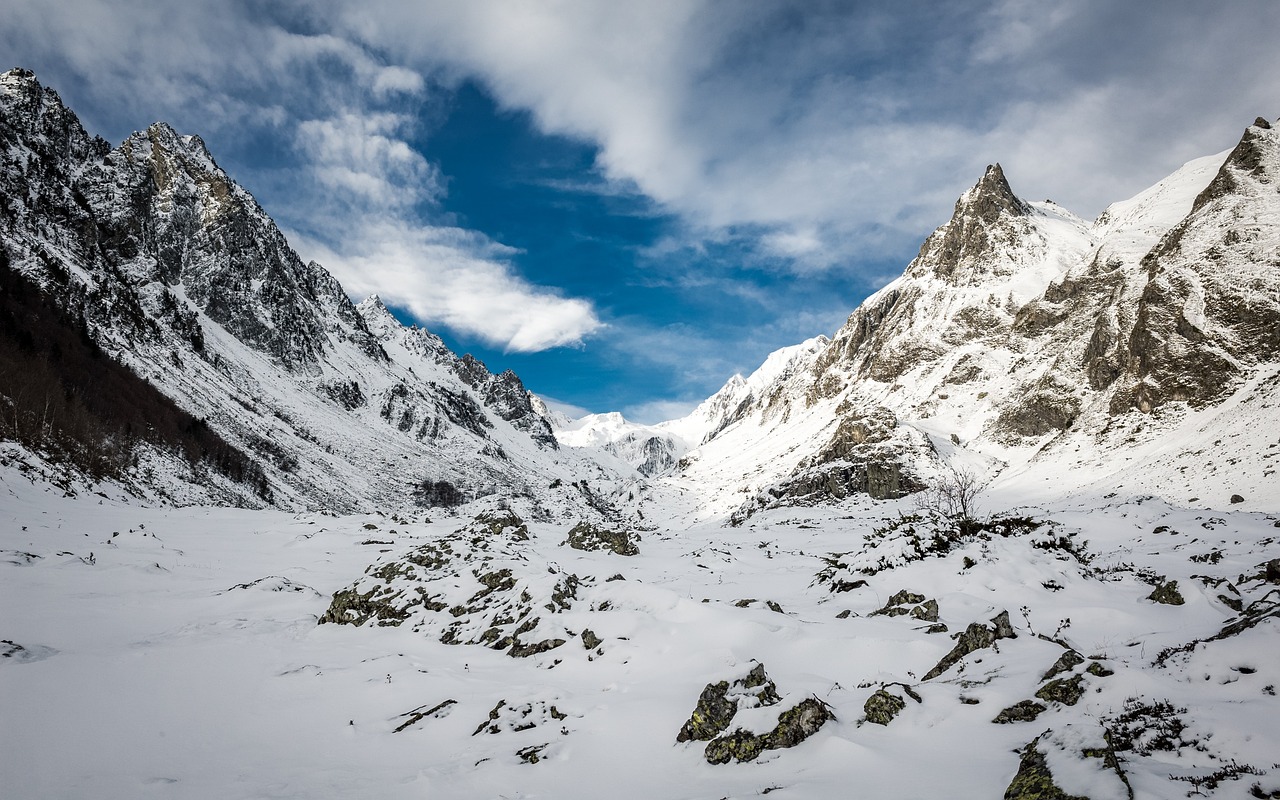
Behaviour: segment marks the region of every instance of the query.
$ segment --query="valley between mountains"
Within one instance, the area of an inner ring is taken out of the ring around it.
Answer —
[[[1075,798],[1280,797],[1280,165],[1280,131],[1259,117],[1231,150],[1197,159],[1092,221],[1015,194],[1016,178],[991,165],[898,277],[855,308],[844,327],[774,353],[750,376],[735,376],[687,417],[647,427],[610,413],[569,420],[553,411],[510,371],[498,374],[421,328],[403,326],[375,296],[355,304],[321,264],[301,260],[261,206],[220,168],[201,140],[159,123],[115,146],[95,137],[32,72],[0,74],[0,796],[41,797],[819,798]]]

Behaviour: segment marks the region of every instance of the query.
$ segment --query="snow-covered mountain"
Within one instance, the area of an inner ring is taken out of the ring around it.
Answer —
[[[764,505],[834,501],[853,494],[892,498],[922,488],[941,469],[958,466],[986,477],[1076,464],[1075,483],[1143,465],[1134,479],[1174,500],[1202,496],[1210,473],[1214,493],[1263,501],[1274,465],[1259,447],[1248,469],[1218,472],[1211,465],[1188,474],[1208,430],[1214,441],[1280,425],[1280,416],[1270,399],[1280,378],[1280,200],[1274,188],[1280,165],[1280,135],[1259,118],[1233,151],[1190,162],[1150,189],[1110,207],[1091,224],[1050,202],[1032,203],[1016,197],[998,164],[957,201],[952,219],[930,235],[903,275],[867,299],[830,341],[806,347],[808,362],[747,391],[732,380],[718,396],[751,396],[720,419],[716,435],[687,454],[678,478],[704,496],[709,514],[724,514],[735,504],[739,522]]]
[[[121,480],[133,489],[177,500],[349,510],[376,506],[453,505],[488,494],[545,495],[548,484],[601,477],[600,466],[560,452],[547,420],[532,407],[530,395],[514,372],[493,375],[472,356],[457,357],[428,331],[401,325],[375,296],[356,307],[320,264],[302,262],[261,207],[218,166],[199,138],[156,124],[114,148],[85,132],[73,113],[29,72],[14,69],[0,77],[0,244],[7,267],[30,281],[68,315],[109,358],[131,369],[255,464],[255,480],[248,484],[144,442],[135,445]]]

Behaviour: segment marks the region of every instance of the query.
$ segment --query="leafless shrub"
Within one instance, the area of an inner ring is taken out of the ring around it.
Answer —
[[[949,466],[943,472],[935,483],[916,495],[917,499],[917,506],[920,510],[933,513],[965,523],[973,523],[977,518],[977,497],[983,486],[977,474],[973,471]]]

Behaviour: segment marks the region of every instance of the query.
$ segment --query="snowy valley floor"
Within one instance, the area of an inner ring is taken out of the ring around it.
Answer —
[[[197,508],[148,510],[93,496],[68,499],[6,471],[0,491],[0,795],[8,798],[340,798],[662,798],[1001,797],[1030,758],[1020,755],[1028,743],[1067,793],[1092,797],[1270,796],[1280,790],[1279,576],[1265,572],[1280,552],[1276,514],[1172,507],[1152,498],[1081,496],[1042,508],[1005,508],[999,495],[982,496],[983,511],[1033,518],[962,535],[929,520],[902,523],[911,501],[764,512],[740,528],[667,526],[639,532],[637,556],[565,546],[573,519],[526,523],[527,533],[500,526],[477,547],[475,514],[342,517]],[[815,696],[835,717],[795,748],[766,750],[750,763],[709,764],[701,741],[675,742],[705,686],[746,676],[758,660],[782,699],[756,708],[745,698],[727,730],[769,731],[781,712]],[[359,581],[416,599],[398,625],[317,624],[334,596]],[[472,641],[491,628],[549,648],[520,658],[477,644],[443,644],[441,637]],[[953,647],[975,636],[981,646],[925,681]],[[866,702],[883,687],[879,708],[895,712],[886,726],[867,720]],[[996,724],[997,714],[1026,714],[1044,705],[1035,720]],[[999,613],[1007,612],[1014,637],[1000,631]]]

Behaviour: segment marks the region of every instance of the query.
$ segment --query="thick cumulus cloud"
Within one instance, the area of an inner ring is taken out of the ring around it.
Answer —
[[[1002,161],[1017,190],[1030,197],[1048,196],[1086,216],[1166,175],[1183,160],[1229,146],[1236,131],[1275,101],[1280,59],[1268,40],[1280,21],[1280,5],[1247,1],[1224,7],[1185,2],[1163,3],[1158,12],[1133,4],[1083,2],[1056,9],[1025,0],[986,4],[787,2],[716,0],[628,3],[563,0],[543,3],[370,0],[357,8],[331,9],[337,25],[349,35],[426,70],[445,64],[463,74],[479,75],[505,105],[531,110],[542,129],[599,143],[599,170],[614,180],[627,182],[682,216],[693,234],[744,225],[762,252],[800,267],[825,266],[862,251],[899,252],[945,218],[951,201],[993,161]]]
[[[393,218],[363,222],[357,241],[345,240],[339,246],[297,231],[290,236],[340,277],[348,291],[357,296],[377,293],[387,303],[406,310],[419,319],[436,321],[456,331],[466,332],[513,352],[534,352],[554,347],[576,344],[602,326],[589,302],[555,295],[545,288],[532,286],[515,274],[506,260],[514,252],[470,230],[437,226],[410,225]]]

